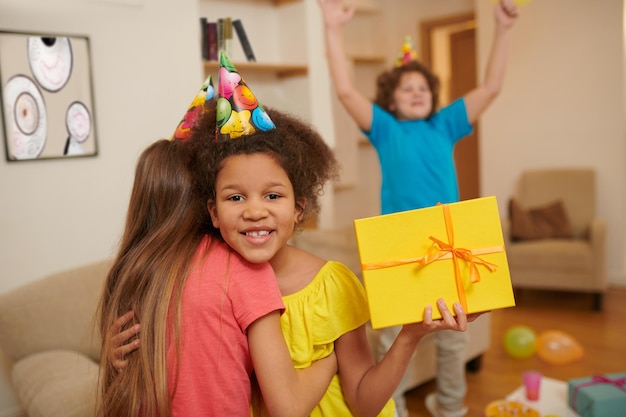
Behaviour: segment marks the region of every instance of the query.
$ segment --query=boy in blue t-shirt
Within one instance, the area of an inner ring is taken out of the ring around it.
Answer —
[[[381,212],[384,214],[432,206],[438,203],[451,203],[459,200],[458,186],[453,154],[455,144],[472,132],[472,126],[500,92],[503,83],[509,46],[509,30],[517,20],[517,9],[512,0],[500,0],[494,7],[496,30],[485,78],[481,85],[446,107],[438,110],[439,81],[433,73],[418,61],[412,60],[380,75],[377,81],[377,96],[373,103],[353,85],[347,57],[343,45],[343,26],[352,18],[355,7],[345,7],[342,0],[318,0],[324,17],[327,59],[334,86],[341,103],[377,151],[382,174],[381,195]],[[434,417],[459,417],[468,413],[464,401],[467,388],[465,377],[465,333],[437,332],[437,393],[428,394],[425,405]],[[377,354],[381,358],[396,337],[399,327],[380,330],[380,341]],[[394,394],[399,417],[408,416],[403,395],[404,388],[401,384]]]

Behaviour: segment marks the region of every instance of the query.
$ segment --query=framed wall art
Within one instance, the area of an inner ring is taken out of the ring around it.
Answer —
[[[44,159],[95,156],[98,152],[95,124],[95,117],[89,39],[85,36],[37,33],[21,33],[0,31],[0,101],[7,161],[40,160]]]

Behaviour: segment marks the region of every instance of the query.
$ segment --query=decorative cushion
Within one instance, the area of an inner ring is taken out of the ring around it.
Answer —
[[[509,206],[509,216],[511,220],[511,238],[514,240],[525,240],[555,238],[568,238],[572,237],[572,233],[571,226],[565,211],[562,201],[558,200],[544,206],[525,209],[514,199],[511,199]]]
[[[29,417],[93,417],[96,405],[99,366],[96,362],[84,355],[75,351],[59,350],[52,350],[41,353],[32,354],[15,363],[12,372],[12,381],[17,395],[24,409]]]

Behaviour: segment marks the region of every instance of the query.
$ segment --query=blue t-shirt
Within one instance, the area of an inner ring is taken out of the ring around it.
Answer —
[[[433,206],[439,203],[450,203],[458,201],[459,195],[453,151],[456,143],[465,136],[471,133],[473,129],[468,119],[464,101],[462,98],[441,109],[428,119],[420,120],[399,121],[393,115],[374,104],[373,109],[373,118],[370,132],[364,132],[378,153],[382,176],[381,193],[381,213],[385,214]]]

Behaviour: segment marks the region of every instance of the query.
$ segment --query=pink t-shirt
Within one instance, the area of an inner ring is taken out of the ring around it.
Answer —
[[[269,264],[250,264],[222,242],[207,236],[199,247],[194,268],[186,282],[183,293],[182,310],[180,363],[178,381],[176,386],[174,371],[176,367],[175,342],[171,341],[168,350],[168,373],[170,392],[175,391],[172,403],[172,417],[209,416],[250,417],[250,376],[252,368],[246,333],[248,326],[257,319],[273,311],[285,310],[274,274]],[[213,245],[204,260],[198,256],[209,244]]]

